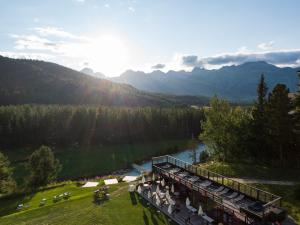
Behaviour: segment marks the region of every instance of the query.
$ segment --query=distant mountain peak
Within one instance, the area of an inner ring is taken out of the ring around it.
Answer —
[[[87,75],[94,76],[100,78],[104,78],[105,76],[103,73],[99,72],[94,72],[93,69],[87,67],[83,68],[80,72],[85,74]]]

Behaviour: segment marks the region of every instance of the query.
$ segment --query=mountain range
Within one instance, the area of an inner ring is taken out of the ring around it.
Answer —
[[[0,105],[19,104],[92,104],[111,106],[165,106],[188,105],[192,104],[201,105],[208,103],[208,98],[202,97],[192,97],[180,96],[152,93],[141,91],[127,84],[123,84],[115,83],[111,81],[86,74],[88,72],[95,72],[86,70],[82,73],[54,63],[34,60],[18,59],[13,59],[0,56]]]
[[[291,92],[295,92],[297,89],[298,78],[297,77],[297,72],[300,68],[292,68],[288,67],[282,68],[267,63],[263,61],[258,61],[256,62],[248,62],[240,65],[226,66],[219,69],[211,70],[195,67],[191,72],[183,71],[170,71],[165,73],[161,71],[157,70],[150,73],[146,73],[139,71],[128,70],[118,77],[109,78],[115,82],[129,84],[141,90],[153,92],[158,92],[167,94],[186,95],[198,95],[210,97],[214,95],[236,102],[250,102],[254,100],[256,96],[256,87],[262,73],[264,76],[270,92],[277,83],[281,83],[287,85]]]

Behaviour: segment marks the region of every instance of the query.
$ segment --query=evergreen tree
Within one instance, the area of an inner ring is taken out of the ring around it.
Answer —
[[[267,137],[267,126],[266,109],[267,101],[266,97],[267,91],[268,89],[266,84],[265,81],[264,75],[262,73],[259,83],[257,87],[257,99],[254,106],[252,114],[253,118],[251,126],[251,134],[250,132],[251,144],[252,142],[250,149],[249,149],[255,158],[258,158],[260,156],[264,155],[264,156],[268,154]]]
[[[0,196],[4,194],[7,194],[13,192],[16,186],[16,184],[12,177],[12,168],[10,167],[10,163],[8,159],[0,152]]]
[[[49,147],[43,146],[34,152],[33,152],[29,159],[28,166],[30,170],[30,174],[29,183],[30,187],[36,187],[45,185],[56,179],[58,173],[61,167],[58,160],[54,157],[54,155],[52,151]]]
[[[289,91],[284,84],[277,84],[273,90],[269,95],[268,99],[267,112],[269,135],[269,143],[272,154],[269,155],[269,158],[273,158],[273,162],[274,164],[279,162],[281,166],[286,166],[287,160],[294,156],[295,142],[293,128],[293,121],[291,113],[292,109],[292,105],[290,100],[288,96]]]

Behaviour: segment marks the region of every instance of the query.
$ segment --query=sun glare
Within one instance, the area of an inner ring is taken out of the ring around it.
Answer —
[[[122,40],[115,36],[109,35],[104,35],[96,38],[91,41],[88,48],[87,56],[89,61],[89,65],[95,70],[102,72],[107,76],[118,75],[122,72],[128,67],[128,63],[129,57],[128,47]]]

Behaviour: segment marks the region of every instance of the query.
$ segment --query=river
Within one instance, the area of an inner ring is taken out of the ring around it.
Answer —
[[[170,154],[176,158],[189,163],[192,163],[192,149],[185,149],[185,150],[172,154]],[[151,171],[151,159],[149,160],[137,165],[141,167],[147,171]],[[199,159],[200,153],[204,150],[205,146],[204,144],[199,144],[196,149],[196,157],[198,161]],[[140,175],[139,171],[135,170],[137,169],[133,169],[131,170],[124,175],[132,176],[136,176]]]

